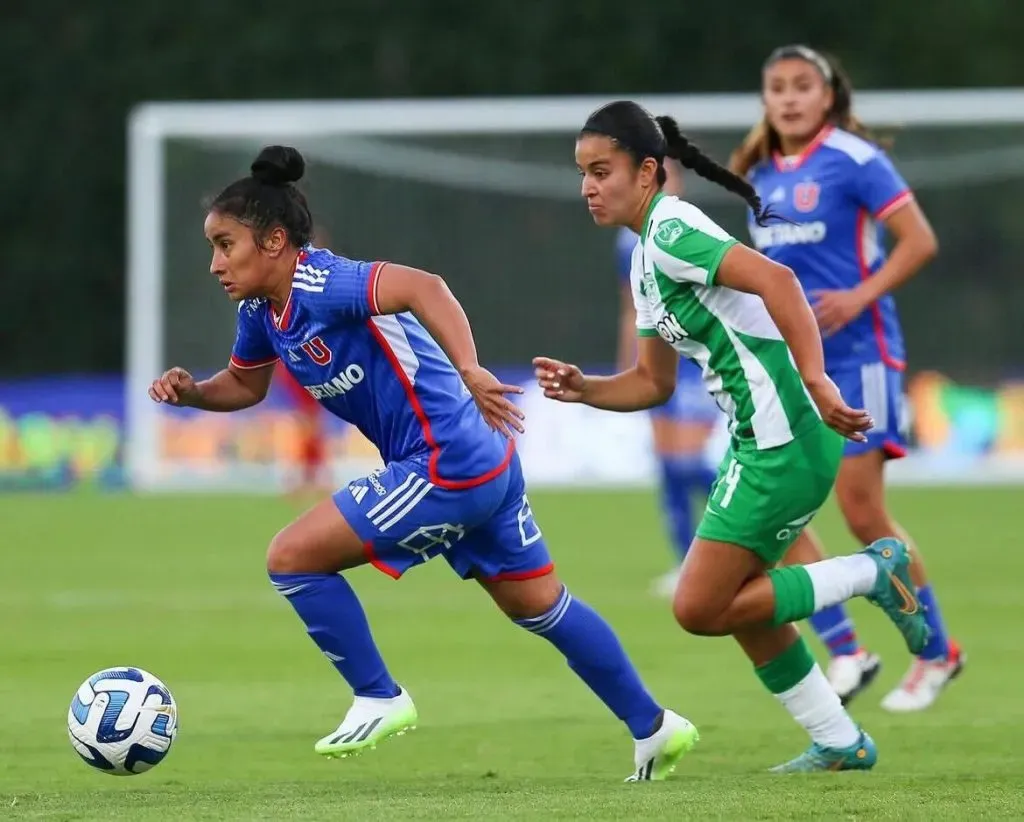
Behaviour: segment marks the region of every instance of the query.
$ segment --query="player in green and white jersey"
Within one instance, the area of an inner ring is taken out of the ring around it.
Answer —
[[[783,554],[829,495],[841,460],[843,437],[860,441],[873,424],[866,411],[849,408],[825,373],[821,342],[815,318],[792,271],[740,244],[693,205],[662,192],[666,157],[745,198],[761,222],[768,219],[752,186],[703,154],[681,134],[673,118],[652,116],[636,103],[620,101],[595,110],[581,131],[575,149],[584,195],[596,224],[629,227],[641,237],[632,259],[631,282],[637,313],[637,359],[634,367],[610,377],[585,376],[577,367],[543,356],[534,360],[538,382],[550,398],[624,413],[658,405],[672,394],[680,354],[701,365],[706,386],[730,420],[731,443],[681,573],[673,608],[681,627],[697,635],[733,635],[754,664],[759,678],[808,732],[813,743],[805,753],[775,770],[786,771],[870,769],[878,758],[873,740],[851,720],[793,624],[820,609],[860,594],[885,610],[915,654],[926,643],[927,627],[909,577],[907,547],[896,539],[880,540],[854,556],[832,558],[805,566],[776,567]]]

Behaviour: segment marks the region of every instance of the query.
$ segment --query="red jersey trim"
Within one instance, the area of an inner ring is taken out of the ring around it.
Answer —
[[[397,378],[403,387],[407,398],[421,427],[424,439],[430,450],[430,456],[428,462],[428,479],[437,486],[450,490],[461,490],[476,487],[492,480],[505,471],[511,462],[515,447],[514,442],[510,441],[503,459],[495,468],[480,476],[466,479],[446,479],[440,475],[437,467],[442,450],[434,437],[429,419],[415,391],[414,387],[402,367],[397,356],[386,338],[371,320],[367,323],[371,332],[384,352]]]
[[[232,354],[229,361],[231,365],[239,369],[248,370],[266,367],[274,364],[278,362],[280,358],[276,355],[270,358],[262,360],[245,360]]]

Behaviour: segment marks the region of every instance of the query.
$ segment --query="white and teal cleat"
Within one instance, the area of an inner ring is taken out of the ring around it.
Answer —
[[[686,719],[671,711],[665,709],[661,726],[652,736],[639,740],[635,740],[635,772],[626,778],[625,782],[654,781],[665,780],[672,773],[683,756],[690,751],[699,739],[699,735],[695,726]]]
[[[397,697],[385,698],[355,697],[352,705],[339,727],[332,733],[319,740],[315,746],[315,752],[328,758],[342,758],[359,754],[365,750],[375,748],[380,741],[395,735],[401,735],[416,728],[418,713],[407,691],[402,689]]]

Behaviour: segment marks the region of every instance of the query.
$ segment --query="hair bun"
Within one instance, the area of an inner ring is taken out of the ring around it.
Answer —
[[[302,178],[305,170],[305,161],[299,151],[293,147],[287,146],[268,146],[263,149],[251,165],[251,176],[258,181],[269,185],[282,186],[298,181]]]

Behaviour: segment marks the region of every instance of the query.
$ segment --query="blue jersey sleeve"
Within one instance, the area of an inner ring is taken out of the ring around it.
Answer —
[[[348,321],[361,321],[379,313],[376,296],[377,279],[381,270],[386,264],[382,262],[365,262],[336,258],[326,279],[320,297],[315,303],[319,310]]]
[[[883,221],[914,196],[908,185],[885,154],[880,151],[857,169],[854,189],[858,201],[876,220]]]
[[[236,336],[230,360],[231,365],[237,368],[246,369],[260,368],[275,363],[279,358],[273,347],[264,323],[264,314],[268,309],[264,302],[245,300],[239,304],[236,331]]]
[[[637,235],[628,228],[623,228],[617,233],[615,253],[617,270],[620,282],[629,284],[632,253],[638,241]]]

